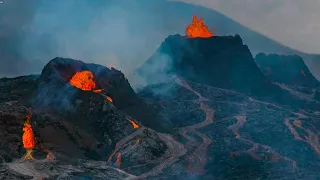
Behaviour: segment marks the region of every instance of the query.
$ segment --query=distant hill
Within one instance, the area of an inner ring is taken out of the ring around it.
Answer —
[[[319,82],[313,75],[305,64],[303,60],[300,56],[294,55],[285,55],[271,54],[267,55],[263,53],[259,53],[256,57],[256,62],[263,72],[270,80],[290,85],[302,86],[306,87],[315,88],[319,86]]]

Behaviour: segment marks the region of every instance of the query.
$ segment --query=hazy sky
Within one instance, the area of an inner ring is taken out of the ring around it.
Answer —
[[[180,1],[203,6],[214,9],[230,17],[238,22],[271,38],[276,40],[285,45],[288,45],[293,48],[304,52],[320,54],[320,0],[172,0],[175,1]]]
[[[34,73],[39,74],[46,63],[55,57],[67,57],[82,60],[86,62],[92,62],[107,66],[113,66],[124,72],[126,76],[142,65],[156,50],[168,35],[184,32],[185,27],[191,22],[192,11],[206,11],[206,9],[180,3],[169,3],[164,0],[0,0],[0,22],[0,77],[6,76],[10,77]],[[205,7],[214,9],[230,17],[238,22],[287,46],[305,52],[320,53],[320,21],[319,0],[195,0],[179,0],[188,3],[196,3]],[[225,29],[238,26],[229,26],[231,21],[222,22],[218,13],[213,13],[215,21],[224,25]],[[236,33],[238,29],[232,29],[232,33]]]

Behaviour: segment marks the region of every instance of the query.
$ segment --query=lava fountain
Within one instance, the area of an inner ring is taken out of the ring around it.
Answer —
[[[203,19],[201,18],[198,20],[197,16],[193,16],[193,18],[192,22],[186,29],[186,36],[189,38],[198,38],[196,37],[203,38],[209,38],[213,36],[213,33],[210,32],[208,27],[204,24]]]
[[[26,150],[26,155],[23,157],[26,159],[34,159],[32,155],[33,149],[36,146],[35,139],[31,124],[31,119],[32,115],[31,114],[27,114],[25,118],[26,118],[26,120],[24,124],[23,130],[24,132],[22,138],[24,147]]]

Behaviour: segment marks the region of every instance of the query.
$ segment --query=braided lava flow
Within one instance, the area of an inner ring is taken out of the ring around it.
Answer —
[[[180,78],[176,77],[176,82],[180,85],[189,90],[198,96],[198,99],[194,101],[194,103],[199,104],[201,110],[202,109],[206,116],[204,121],[200,123],[182,128],[182,134],[188,141],[191,140],[189,143],[195,143],[195,142],[192,137],[191,137],[186,134],[191,133],[193,133],[198,136],[201,137],[202,141],[192,153],[186,159],[188,163],[187,172],[194,175],[201,175],[205,173],[204,171],[204,167],[206,163],[207,159],[207,150],[209,146],[212,142],[213,141],[204,134],[197,131],[197,130],[205,127],[213,123],[214,121],[214,117],[215,111],[205,104],[204,101],[208,101],[208,99],[204,98],[201,94],[194,90],[187,82],[180,79]]]
[[[247,144],[252,145],[252,147],[248,150],[244,152],[248,154],[251,156],[251,157],[257,160],[262,160],[262,158],[261,156],[257,154],[257,152],[259,149],[260,148],[266,152],[270,153],[271,154],[270,159],[273,162],[276,162],[280,160],[281,159],[283,160],[291,163],[293,168],[296,168],[297,164],[296,161],[295,161],[288,157],[282,155],[277,152],[272,148],[270,146],[254,142],[254,141],[241,137],[239,130],[240,130],[247,121],[245,115],[241,115],[243,116],[236,116],[236,118],[237,122],[234,124],[228,127],[231,131],[232,130],[236,138],[237,139]],[[235,155],[243,153],[241,152],[236,152],[232,154]],[[267,159],[269,159],[266,155],[265,157]]]
[[[303,119],[303,117],[299,116],[301,117],[294,117],[285,119],[284,124],[285,122],[285,124],[293,135],[295,139],[301,141],[310,145],[317,154],[320,155],[320,145],[319,141],[320,137],[320,131],[316,130],[316,129],[311,123],[305,122],[302,121],[297,118],[299,118]],[[300,129],[300,131],[304,132],[308,135],[302,135],[302,132],[301,134],[295,129]],[[307,125],[311,126],[309,127],[311,128],[304,127]]]

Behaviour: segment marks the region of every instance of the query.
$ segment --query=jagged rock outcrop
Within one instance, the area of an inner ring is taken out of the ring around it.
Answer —
[[[256,62],[260,68],[267,78],[273,81],[290,85],[302,86],[307,87],[314,88],[319,86],[319,82],[313,75],[309,70],[309,69],[306,65],[301,57],[296,55],[285,55],[271,54],[267,55],[263,53],[259,53],[255,58]]]

